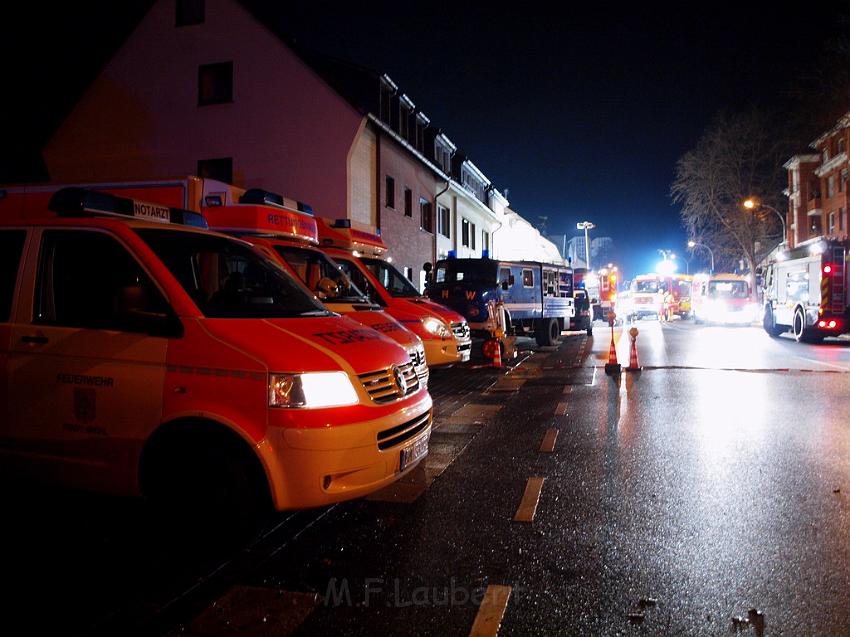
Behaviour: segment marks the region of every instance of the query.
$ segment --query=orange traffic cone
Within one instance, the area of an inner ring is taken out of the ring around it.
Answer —
[[[495,339],[495,345],[493,357],[493,368],[501,368],[503,367],[501,355],[501,344],[499,339]]]
[[[631,340],[630,355],[630,359],[629,366],[625,369],[630,372],[640,372],[642,368],[639,366],[636,344],[636,339],[639,332],[636,327],[632,327],[629,332]]]
[[[620,374],[621,370],[621,367],[617,360],[616,347],[612,329],[612,334],[609,352],[609,359],[605,366],[605,372],[609,375]]]

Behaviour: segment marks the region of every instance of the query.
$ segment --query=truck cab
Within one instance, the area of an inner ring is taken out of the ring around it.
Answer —
[[[279,510],[319,506],[368,494],[406,475],[427,454],[432,403],[405,350],[382,334],[330,311],[280,267],[247,242],[206,230],[204,218],[191,212],[72,187],[53,193],[47,210],[20,205],[27,197],[0,198],[0,416],[0,452],[3,469],[62,486],[129,495],[139,494],[183,508],[201,507],[239,511],[271,506]]]
[[[736,274],[719,273],[711,275],[695,277],[693,283],[692,309],[694,321],[698,323],[707,323],[723,325],[750,325],[758,318],[759,308],[752,298],[752,286],[748,277]]]

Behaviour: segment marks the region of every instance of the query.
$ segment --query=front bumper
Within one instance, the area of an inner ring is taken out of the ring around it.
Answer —
[[[385,414],[366,421],[318,427],[291,427],[270,426],[265,439],[258,443],[259,450],[265,461],[271,479],[274,505],[279,510],[315,507],[364,496],[391,484],[414,468],[421,459],[400,468],[401,451],[431,435],[432,401],[427,391],[420,391],[393,408],[377,408]]]

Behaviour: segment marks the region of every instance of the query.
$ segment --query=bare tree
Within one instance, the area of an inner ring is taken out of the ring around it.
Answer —
[[[757,197],[764,204],[782,211],[787,206],[780,192],[788,182],[782,164],[788,155],[787,145],[774,134],[765,115],[755,108],[743,114],[718,115],[694,147],[677,160],[671,195],[674,202],[681,205],[681,219],[690,237],[714,250],[717,268],[728,268],[742,259],[749,271],[753,273],[761,257],[780,240],[781,222],[770,209],[747,210],[742,204],[748,197]]]

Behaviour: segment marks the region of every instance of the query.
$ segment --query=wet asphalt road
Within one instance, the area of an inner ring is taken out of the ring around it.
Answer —
[[[262,539],[242,544],[183,542],[152,540],[144,510],[128,502],[49,494],[43,503],[13,502],[3,541],[6,583],[18,589],[4,601],[6,619],[29,619],[34,634],[51,621],[67,634],[129,632],[191,635],[468,634],[480,612],[476,602],[490,584],[512,587],[499,635],[729,635],[733,617],[759,609],[769,635],[850,635],[850,348],[846,341],[813,346],[767,337],[759,328],[731,328],[638,322],[641,372],[608,379],[599,368],[607,358],[610,332],[598,324],[594,338],[570,335],[558,350],[536,351],[508,374],[460,368],[434,371],[431,384],[438,408],[429,461],[416,478],[379,498],[276,518]],[[532,522],[513,521],[530,478],[544,478]],[[541,452],[541,443],[551,429],[558,431],[552,453]],[[628,341],[616,330],[620,362],[628,363]],[[36,610],[51,608],[52,619]]]

